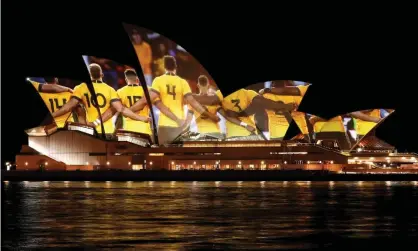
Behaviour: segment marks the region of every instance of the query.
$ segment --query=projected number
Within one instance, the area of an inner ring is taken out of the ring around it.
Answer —
[[[106,105],[107,101],[104,95],[100,93],[97,93],[96,96],[97,96],[97,100],[99,104],[98,105],[99,108],[104,108]],[[96,107],[97,107],[93,99],[93,97],[89,97],[89,96],[86,92],[84,95],[86,98],[88,108],[89,107],[91,107],[91,104]]]
[[[130,106],[129,107],[133,106],[133,104],[134,104],[143,97],[139,96],[127,96],[127,97],[129,101]]]
[[[240,111],[241,113],[242,109],[239,105],[240,104],[240,100],[238,99],[234,99],[230,101],[233,103],[234,103],[234,107],[238,108],[239,112]]]
[[[64,99],[66,98],[62,99],[62,105],[59,105],[59,100],[57,98],[51,99],[53,98],[49,99],[49,101],[52,112],[55,112],[55,110],[59,110],[65,103],[66,105],[66,101],[68,100]]]
[[[176,94],[175,90],[176,86],[166,84],[168,85],[166,85],[167,89],[167,93],[168,95],[172,95],[173,96],[173,100],[176,100]]]

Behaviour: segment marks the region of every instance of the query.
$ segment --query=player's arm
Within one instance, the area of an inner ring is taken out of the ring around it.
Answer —
[[[135,113],[131,110],[125,107],[119,99],[115,99],[111,101],[111,103],[112,107],[119,113],[126,117],[139,121],[147,122],[151,121],[149,117],[141,116]]]
[[[296,104],[292,103],[286,104],[282,102],[278,102],[268,99],[265,98],[259,95],[256,95],[252,100],[252,105],[254,105],[256,107],[261,107],[268,110],[281,111],[290,111],[295,110],[296,106]]]
[[[179,126],[182,126],[184,123],[184,121],[178,118],[168,107],[163,104],[161,100],[158,100],[154,102],[154,104],[160,111],[162,113],[168,117],[169,118],[176,122]]]
[[[189,109],[187,113],[186,119],[185,122],[185,127],[187,127],[191,124],[194,114],[194,112],[193,111]]]
[[[34,81],[28,80],[37,90],[38,92],[51,93],[55,93],[68,92],[73,93],[73,91],[71,88],[63,86],[57,84],[39,83]]]
[[[255,128],[249,125],[244,122],[242,122],[239,118],[233,117],[228,116],[225,110],[221,107],[218,111],[225,119],[234,124],[238,125],[247,129],[248,131],[253,132],[256,130]]]
[[[322,118],[316,116],[312,116],[309,118],[309,122],[313,125],[318,122],[326,122],[326,120]]]
[[[188,104],[200,114],[200,116],[205,116],[215,122],[219,122],[220,120],[220,119],[216,114],[212,114],[205,109],[193,96],[193,95],[189,94],[191,95],[186,95],[185,98]]]
[[[220,105],[221,103],[221,101],[218,96],[214,95],[201,95],[193,94],[193,98],[198,102],[203,105]]]
[[[73,93],[73,90],[71,88],[55,84],[44,84],[40,85],[40,92],[52,93],[56,93],[67,92]]]
[[[360,111],[356,111],[358,112],[354,112],[350,113],[351,116],[358,119],[365,121],[377,123],[382,119],[380,118],[371,116],[364,113]]]
[[[102,122],[104,123],[109,120],[109,119],[113,117],[114,114],[116,114],[116,109],[111,106],[105,112],[101,114]],[[98,116],[94,122],[89,122],[88,125],[93,126],[98,126],[100,122],[100,118]]]
[[[72,96],[70,100],[63,106],[58,110],[52,113],[52,117],[58,117],[70,112],[79,104],[79,100],[76,97]]]
[[[259,92],[261,95],[265,93],[271,93],[277,95],[284,95],[297,96],[301,96],[301,94],[300,89],[294,86],[286,86],[288,87],[283,87],[265,88],[260,90]]]
[[[75,112],[77,116],[78,120],[78,122],[82,124],[86,124],[86,114],[85,110],[80,106],[82,105],[78,105],[75,109]]]
[[[132,110],[131,111],[135,113],[142,110],[144,107],[148,105],[147,101],[145,96],[144,96],[128,109]],[[151,101],[152,102],[154,102],[155,99],[159,98],[159,94],[151,90],[149,93]]]

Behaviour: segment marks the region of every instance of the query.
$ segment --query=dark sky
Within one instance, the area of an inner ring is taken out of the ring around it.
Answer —
[[[51,7],[20,3],[3,3],[2,10],[2,160],[12,160],[22,144],[28,142],[23,129],[36,126],[46,117],[47,111],[39,97],[25,81],[25,76],[36,76],[55,75],[59,77],[81,80],[88,79],[88,73],[80,55],[94,55],[137,67],[138,61],[128,38],[123,29],[122,22],[136,24],[162,34],[184,47],[202,63],[215,80],[225,96],[235,90],[258,82],[276,79],[289,79],[307,81],[313,84],[303,102],[300,110],[328,118],[347,112],[371,108],[393,108],[397,111],[377,129],[377,135],[400,150],[418,151],[415,119],[417,112],[414,74],[417,65],[407,60],[415,61],[417,40],[411,30],[413,22],[404,16],[385,22],[383,17],[373,17],[367,13],[346,17],[335,14],[331,17],[324,15],[308,15],[290,12],[270,13],[265,12],[272,6],[266,6],[261,10],[248,13],[222,9],[207,10],[202,4],[189,11],[180,6],[162,7],[157,4],[126,5],[117,9],[117,1],[111,5],[67,7],[55,10]]]

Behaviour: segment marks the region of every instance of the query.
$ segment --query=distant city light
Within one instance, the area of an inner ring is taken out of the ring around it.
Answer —
[[[193,164],[196,165],[196,162],[194,160]]]
[[[174,162],[171,162],[172,165],[174,165]]]
[[[152,163],[154,162],[150,161],[150,165],[154,164]]]
[[[284,161],[284,164],[287,164],[287,161]]]
[[[310,161],[307,161],[307,164],[310,164]]]
[[[331,164],[335,163],[333,162],[335,161],[330,161]]]
[[[25,162],[26,167],[28,164],[28,162]]]
[[[105,164],[110,165],[110,162],[109,161]]]
[[[241,161],[237,162],[240,164],[241,164]]]
[[[264,161],[261,161],[261,164],[264,164]]]

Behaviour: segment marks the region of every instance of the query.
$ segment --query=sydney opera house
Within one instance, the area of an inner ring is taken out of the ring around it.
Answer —
[[[222,82],[217,85],[207,72],[186,50],[160,34],[139,27],[124,25],[137,54],[142,70],[142,74],[128,66],[105,59],[88,56],[83,57],[89,69],[91,82],[85,84],[80,81],[51,78],[32,78],[28,79],[45,104],[51,114],[40,127],[27,129],[28,142],[16,157],[16,170],[25,171],[43,170],[48,171],[152,170],[314,170],[341,173],[418,173],[418,155],[413,153],[398,153],[393,146],[376,137],[376,129],[394,111],[390,109],[371,109],[343,114],[330,119],[324,119],[298,109],[305,95],[309,95],[310,83],[290,80],[275,80],[253,84],[227,95],[222,94]]]

